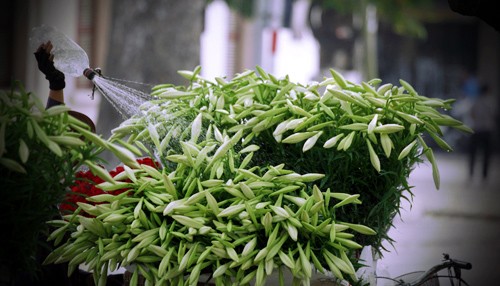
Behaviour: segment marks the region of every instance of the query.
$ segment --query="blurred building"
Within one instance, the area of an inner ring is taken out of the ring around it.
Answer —
[[[214,0],[206,3],[204,31],[200,37],[201,45],[200,62],[204,76],[231,76],[246,69],[252,69],[257,65],[278,76],[289,75],[292,80],[302,82],[320,79],[324,69],[332,67],[349,74],[355,74],[354,79],[361,80],[358,72],[360,68],[359,39],[359,25],[354,17],[333,12],[318,16],[318,12],[310,6],[310,0],[256,0],[245,3],[251,3],[252,14],[244,16],[228,6],[225,0]],[[478,18],[465,16],[452,12],[445,1],[437,1],[442,4],[432,11],[420,11],[428,36],[423,39],[402,36],[394,33],[391,27],[381,22],[371,27],[376,40],[375,50],[378,61],[378,74],[383,81],[397,83],[400,78],[411,82],[420,93],[429,97],[462,98],[462,77],[465,70],[473,72],[480,81],[488,82],[493,93],[500,99],[500,33]],[[54,26],[81,45],[88,54],[93,67],[101,67],[105,75],[107,53],[113,52],[113,48],[108,46],[111,11],[111,0],[22,0],[18,1],[7,1],[1,11],[0,36],[3,44],[0,48],[0,88],[8,88],[13,79],[22,81],[28,89],[42,98],[47,97],[48,83],[38,71],[33,55],[34,48],[29,43],[29,33],[32,28],[42,24]],[[93,101],[87,99],[91,89],[90,82],[80,78],[67,80],[68,105],[76,109],[85,108],[90,117],[95,119],[99,96]]]

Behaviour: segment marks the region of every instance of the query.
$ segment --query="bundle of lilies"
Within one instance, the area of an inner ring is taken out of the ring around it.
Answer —
[[[112,151],[124,164],[119,173],[112,175],[90,161],[89,168],[104,181],[94,186],[105,192],[86,198],[87,202],[77,202],[77,208],[62,219],[49,222],[56,228],[50,238],[58,246],[47,258],[46,263],[69,263],[71,273],[80,263],[92,270],[97,284],[104,285],[108,271],[125,266],[131,273],[130,284],[135,285],[141,276],[150,284],[197,285],[202,273],[209,273],[215,285],[264,285],[268,276],[277,273],[283,286],[285,273],[291,273],[295,284],[308,283],[315,271],[352,282],[359,281],[356,272],[362,263],[356,255],[362,247],[369,245],[380,252],[383,241],[391,241],[387,234],[395,215],[399,212],[401,199],[410,199],[412,195],[408,181],[409,174],[416,164],[426,159],[432,164],[434,181],[439,189],[439,171],[432,147],[427,144],[427,134],[441,148],[451,152],[451,147],[442,139],[444,126],[471,133],[469,127],[441,112],[450,109],[453,101],[426,97],[417,93],[410,84],[402,80],[399,86],[376,79],[358,84],[346,80],[337,72],[331,69],[331,77],[308,85],[293,83],[287,78],[277,78],[258,67],[236,75],[233,79],[217,78],[211,80],[201,77],[199,67],[192,71],[179,71],[189,82],[188,86],[158,85],[153,88],[150,100],[141,106],[142,112],[122,122],[107,141],[81,128],[81,135],[101,148]],[[149,156],[159,163],[153,165],[134,160],[138,156]]]

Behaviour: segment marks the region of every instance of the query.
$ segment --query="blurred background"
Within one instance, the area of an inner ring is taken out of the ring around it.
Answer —
[[[453,11],[447,0],[244,0],[147,0],[100,1],[92,0],[23,0],[6,2],[0,13],[2,45],[0,49],[0,87],[9,88],[13,79],[22,81],[27,88],[43,99],[47,96],[48,84],[38,70],[29,41],[29,34],[32,28],[43,24],[55,27],[80,45],[87,53],[93,68],[100,67],[106,76],[141,83],[146,91],[153,85],[163,83],[186,84],[176,72],[180,70],[191,70],[201,64],[203,75],[208,77],[223,76],[231,77],[235,74],[259,65],[269,72],[278,76],[289,75],[292,80],[305,83],[321,79],[323,75],[329,75],[328,68],[335,68],[354,82],[379,77],[385,82],[397,83],[400,78],[412,83],[420,94],[430,97],[463,99],[476,91],[466,85],[472,80],[489,84],[491,93],[500,95],[500,36],[497,30],[479,17],[469,16]],[[97,95],[93,101],[88,96],[93,85],[83,77],[75,78],[68,77],[66,81],[67,103],[75,109],[85,108],[86,112],[105,133],[114,114]],[[451,2],[464,3],[478,1],[450,0]],[[473,13],[474,6],[467,11]]]
[[[401,78],[411,83],[421,95],[457,100],[451,115],[472,125],[469,112],[472,103],[479,95],[480,86],[487,85],[494,111],[500,108],[500,31],[495,21],[484,17],[483,12],[492,8],[473,6],[489,1],[439,0],[165,0],[19,0],[4,2],[0,11],[0,89],[9,89],[13,80],[21,80],[25,88],[44,100],[48,97],[48,83],[38,70],[29,39],[31,29],[42,24],[53,26],[78,43],[87,52],[92,68],[100,67],[104,76],[127,81],[127,85],[148,92],[152,86],[163,83],[186,84],[185,80],[177,74],[177,70],[192,70],[199,64],[202,68],[202,75],[207,77],[224,76],[230,78],[237,73],[260,66],[276,76],[288,76],[294,81],[304,83],[321,80],[333,67],[355,82],[377,78],[396,85]],[[467,156],[469,138],[461,133],[445,132],[445,138],[456,150],[451,154],[439,154],[443,179],[442,190],[433,189],[431,172],[424,166],[415,170],[413,180],[417,186],[413,208],[402,214],[405,222],[395,222],[398,252],[391,251],[383,261],[392,275],[427,267],[441,259],[441,253],[450,248],[479,267],[470,281],[475,285],[494,285],[474,283],[500,269],[500,208],[498,204],[498,150],[499,112],[492,120],[493,146],[490,156],[490,174],[487,181],[469,174]],[[105,136],[123,120],[120,116],[98,93],[92,100],[92,83],[83,77],[66,77],[66,105],[88,115],[97,124],[97,132]]]

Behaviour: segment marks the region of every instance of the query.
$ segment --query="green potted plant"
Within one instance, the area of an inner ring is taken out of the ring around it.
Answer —
[[[208,273],[215,285],[248,284],[263,285],[269,275],[277,272],[283,286],[284,270],[289,270],[295,284],[308,283],[314,270],[359,284],[355,272],[362,264],[357,255],[361,247],[369,245],[381,252],[383,241],[391,241],[387,234],[402,198],[411,199],[411,188],[407,180],[412,168],[426,157],[432,163],[434,181],[439,188],[439,172],[432,148],[427,145],[423,134],[427,134],[442,148],[450,152],[451,148],[442,138],[441,126],[452,127],[467,132],[472,130],[440,111],[451,108],[452,101],[420,96],[407,82],[400,80],[400,86],[384,84],[378,78],[358,84],[347,81],[337,71],[331,70],[332,77],[307,85],[293,83],[287,78],[277,78],[259,68],[238,74],[230,80],[218,78],[212,81],[201,77],[199,67],[192,71],[179,71],[189,82],[188,86],[159,85],[153,88],[150,101],[141,106],[142,113],[123,122],[107,141],[85,130],[79,130],[87,139],[104,148],[110,148],[124,160],[123,172],[113,177],[108,174],[101,174],[106,181],[96,186],[105,191],[126,190],[118,195],[104,194],[90,197],[63,220],[51,222],[57,227],[52,238],[68,235],[45,262],[68,262],[73,268],[83,263],[93,270],[96,282],[103,284],[109,269],[125,266],[132,273],[130,284],[135,285],[140,275],[150,284],[168,282],[172,285],[197,285],[202,273]],[[134,155],[154,158],[158,165],[137,164]]]
[[[48,278],[52,270],[41,267],[42,261],[51,248],[46,242],[49,230],[45,222],[59,215],[57,206],[63,199],[69,186],[73,183],[75,174],[85,160],[96,160],[95,147],[84,142],[71,126],[80,126],[80,128],[89,128],[70,114],[67,106],[59,106],[48,109],[33,94],[26,92],[21,84],[17,83],[10,90],[0,92],[0,180],[2,199],[0,203],[0,227],[2,228],[0,258],[1,279],[3,285],[15,285],[21,281],[39,281]]]

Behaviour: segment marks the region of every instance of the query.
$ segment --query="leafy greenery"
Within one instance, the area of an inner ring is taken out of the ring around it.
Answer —
[[[431,0],[403,0],[403,1],[389,0],[311,0],[310,3],[321,6],[324,9],[333,9],[341,13],[351,13],[360,14],[361,10],[366,8],[366,4],[373,4],[377,9],[377,13],[380,20],[390,25],[396,33],[407,36],[426,37],[426,30],[423,24],[424,20],[433,20],[430,11],[440,6]],[[254,1],[236,0],[225,0],[229,7],[244,16],[250,18],[254,16]]]
[[[40,262],[37,253],[48,252],[50,246],[45,243],[45,236],[49,231],[45,221],[58,216],[57,206],[63,199],[68,186],[72,184],[76,170],[80,167],[83,160],[94,158],[93,148],[79,139],[78,135],[70,129],[69,123],[78,121],[68,114],[68,108],[63,106],[56,107],[46,110],[41,102],[34,96],[23,89],[19,82],[12,90],[2,92],[0,96],[0,171],[1,175],[0,226],[2,230],[0,254],[0,265],[9,267],[11,275],[20,272],[35,276],[39,270]]]
[[[370,4],[376,7],[377,11],[377,15],[380,20],[390,25],[396,33],[407,36],[424,37],[426,36],[426,31],[422,21],[427,19],[422,15],[426,13],[419,11],[428,11],[436,8],[438,4],[431,0],[405,0],[401,1],[391,0],[359,0],[355,1],[349,0],[312,0],[312,2],[320,3],[321,6],[325,9],[334,9],[342,13],[360,13],[361,9],[366,9],[366,5]]]

